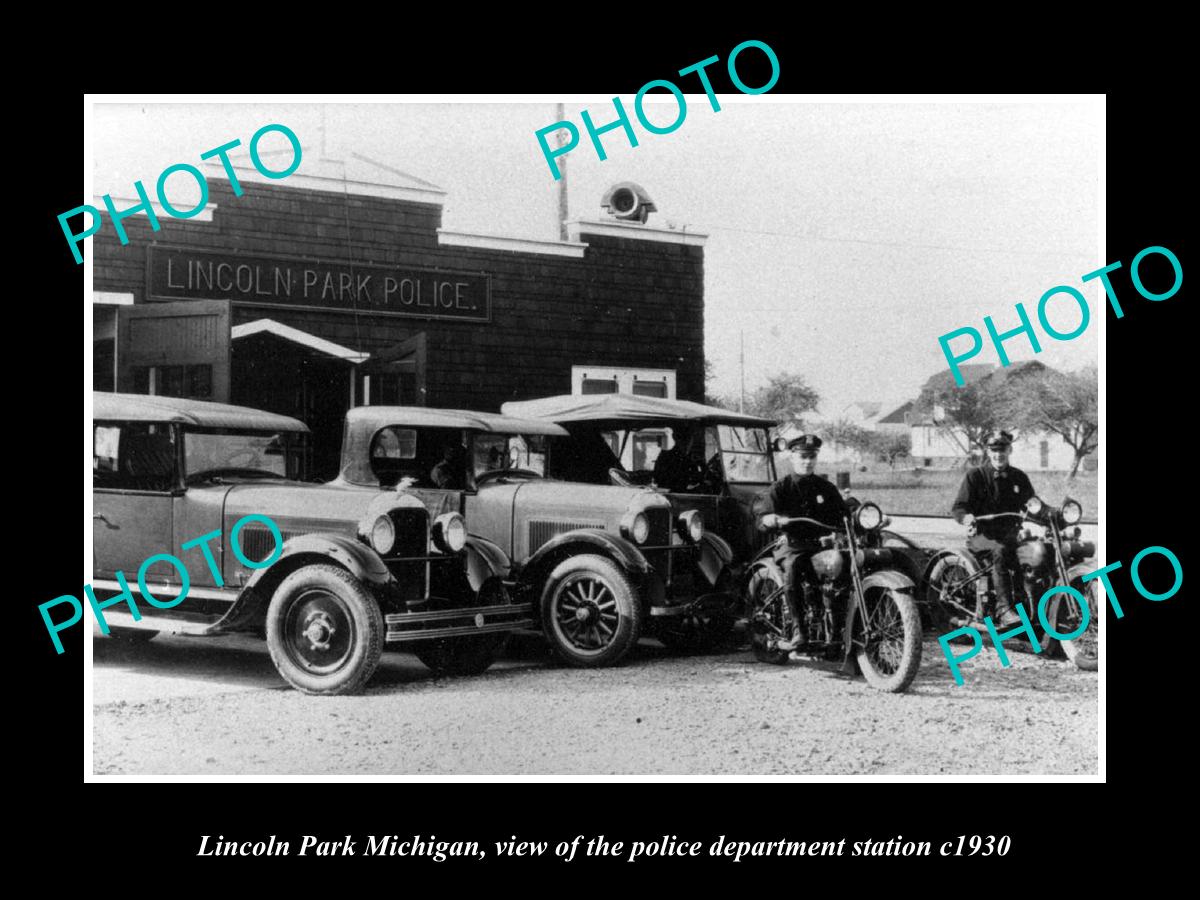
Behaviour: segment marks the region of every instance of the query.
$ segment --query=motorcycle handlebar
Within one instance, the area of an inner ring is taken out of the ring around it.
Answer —
[[[805,517],[786,517],[780,516],[777,523],[781,527],[793,524],[809,524],[821,527],[831,531],[835,531],[839,530],[837,527]]]

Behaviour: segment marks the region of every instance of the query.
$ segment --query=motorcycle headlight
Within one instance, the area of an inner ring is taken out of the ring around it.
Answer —
[[[645,515],[639,512],[631,516],[627,515],[621,525],[623,535],[637,544],[644,544],[649,537],[649,522]]]
[[[1083,512],[1081,504],[1074,500],[1067,500],[1062,507],[1061,514],[1064,522],[1069,525],[1077,524],[1081,520]]]
[[[1032,515],[1040,515],[1043,509],[1043,502],[1037,496],[1033,496],[1026,501],[1025,508],[1028,513]]]
[[[682,513],[677,519],[679,532],[684,539],[697,544],[703,537],[705,528],[702,516],[699,511],[693,510]]]
[[[374,550],[381,556],[388,554],[395,545],[395,527],[390,516],[386,515],[379,515],[373,522],[370,533],[370,543]]]
[[[466,544],[467,532],[465,521],[459,513],[448,513],[437,517],[432,527],[432,538],[436,548],[445,553],[456,553],[462,550]]]
[[[867,502],[861,505],[858,509],[856,515],[856,520],[858,525],[861,529],[869,531],[881,527],[883,520],[882,510],[876,504]]]

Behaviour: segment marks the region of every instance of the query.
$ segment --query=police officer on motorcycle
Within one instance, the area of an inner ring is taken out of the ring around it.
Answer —
[[[794,438],[787,445],[795,473],[776,481],[768,493],[766,511],[760,522],[764,530],[780,527],[780,518],[805,517],[839,528],[848,509],[840,492],[825,479],[814,474],[818,451],[823,441],[815,435],[805,434]],[[786,547],[776,551],[775,559],[784,573],[788,601],[797,622],[804,622],[799,593],[802,586],[805,601],[815,608],[822,605],[812,586],[816,580],[811,568],[811,556],[821,549],[819,540],[830,531],[807,523],[797,523],[783,526],[788,539]]]
[[[1022,470],[1008,464],[1014,436],[1005,431],[995,431],[986,439],[987,459],[984,464],[967,472],[952,508],[952,514],[959,523],[968,526],[975,525],[977,533],[1000,545],[991,551],[997,555],[993,578],[996,600],[993,618],[1001,627],[1022,624],[1013,607],[1013,572],[1017,566],[1016,550],[1021,520],[1014,515],[976,522],[976,517],[1001,513],[1022,513],[1027,500],[1035,494],[1028,477]]]

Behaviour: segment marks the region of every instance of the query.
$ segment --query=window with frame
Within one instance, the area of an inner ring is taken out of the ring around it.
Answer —
[[[94,430],[93,487],[103,489],[166,492],[175,488],[175,468],[176,450],[173,430],[169,425],[162,423],[137,423],[95,423]]]

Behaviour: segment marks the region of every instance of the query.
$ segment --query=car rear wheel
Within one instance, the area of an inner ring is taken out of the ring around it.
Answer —
[[[597,667],[615,664],[638,642],[642,627],[642,610],[637,596],[629,580],[617,565],[607,558],[589,554],[568,558],[553,570],[543,589],[541,611],[544,629],[554,651],[566,664],[577,667]]]
[[[266,617],[266,638],[271,657],[281,675],[290,685],[306,693],[331,695],[357,692],[368,681],[378,665],[383,648],[384,624],[381,609],[360,582],[345,570],[333,565],[310,565],[300,569],[285,578],[273,595]]]

